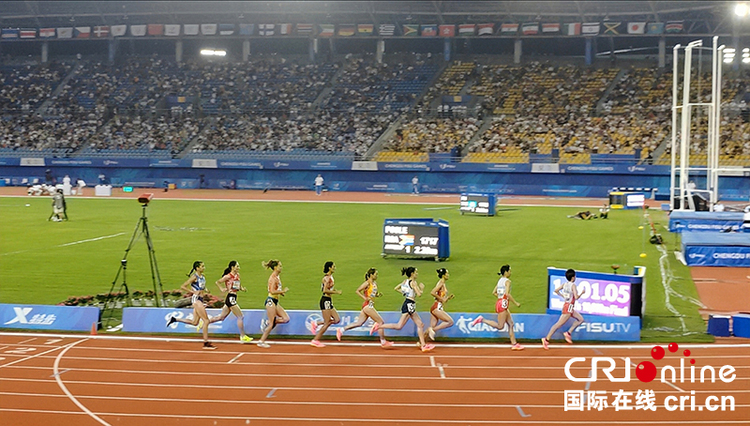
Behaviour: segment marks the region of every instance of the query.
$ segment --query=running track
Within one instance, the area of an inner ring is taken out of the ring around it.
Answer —
[[[630,357],[634,364],[650,359],[650,345],[601,345],[595,346],[554,344],[549,352],[530,344],[523,352],[511,352],[508,345],[451,345],[438,343],[434,352],[422,354],[413,344],[399,343],[388,351],[368,342],[330,342],[326,348],[311,348],[307,342],[272,342],[270,350],[217,339],[218,351],[203,351],[199,340],[182,338],[92,336],[27,333],[0,333],[0,417],[6,425],[293,425],[386,425],[579,424],[583,425],[616,424],[660,425],[749,424],[750,416],[750,345],[681,345],[679,351],[653,363],[658,367],[669,364],[678,367],[683,349],[690,349],[698,367],[732,365],[738,377],[731,383],[686,383],[639,382],[631,365],[631,383],[609,383],[599,373],[599,382],[576,383],[566,379],[563,366],[573,356],[587,357],[586,363],[576,364],[572,371],[576,377],[589,377],[591,356],[610,356],[618,361],[614,377],[623,377],[623,357]],[[710,395],[733,395],[736,411],[688,411],[667,412],[662,403],[667,396],[689,395],[694,390],[697,407]],[[602,411],[564,411],[564,390],[606,390],[610,406]],[[653,389],[656,395],[657,411],[615,411],[610,393],[619,390],[632,391]]]

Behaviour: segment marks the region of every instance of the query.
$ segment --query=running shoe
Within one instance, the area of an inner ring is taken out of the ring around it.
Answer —
[[[518,343],[517,343],[513,345],[512,344],[511,350],[518,351],[524,350],[525,349],[524,346],[523,346]]]
[[[270,345],[268,343],[264,342],[258,342],[257,345],[258,347],[263,348],[270,348]]]
[[[543,347],[545,350],[549,350],[549,343],[547,339],[546,338],[542,338],[541,340]]]
[[[435,332],[431,326],[429,329],[428,327],[428,335],[430,339],[434,341],[435,339]]]
[[[482,317],[481,315],[476,318],[470,323],[471,326],[475,326],[483,321],[483,315]]]
[[[573,342],[571,334],[568,332],[564,332],[563,335],[565,339],[568,344],[573,344]]]
[[[244,335],[240,337],[240,341],[243,343],[248,343],[253,341],[253,338],[249,337],[251,336]]]
[[[338,329],[337,327],[336,336],[338,341],[341,341],[342,336],[344,331],[343,327],[339,327]]]
[[[421,349],[422,352],[427,352],[432,351],[435,347],[435,346],[431,344],[427,344],[421,347]]]
[[[372,335],[379,330],[380,325],[378,325],[380,324],[376,322],[371,326],[369,334]]]
[[[196,331],[197,330],[198,331],[202,330],[204,323],[203,319],[199,319],[199,320]]]
[[[321,348],[327,346],[318,340],[313,340],[310,342],[311,346],[313,346],[319,348]]]
[[[393,342],[385,340],[386,341],[381,342],[381,347],[385,348],[389,348],[393,346],[394,345]]]
[[[316,332],[318,327],[317,321],[313,321],[311,324],[311,331],[313,335],[317,333]]]
[[[166,325],[166,327],[170,327],[173,323],[177,322],[175,317],[173,316],[171,316]]]
[[[209,342],[204,342],[203,349],[206,350],[214,350],[218,348],[214,346]]]

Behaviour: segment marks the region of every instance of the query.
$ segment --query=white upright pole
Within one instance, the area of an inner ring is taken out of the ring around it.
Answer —
[[[671,155],[670,190],[670,205],[672,210],[679,209],[675,202],[676,176],[676,157],[677,143],[678,103],[677,97],[678,93],[678,51],[681,47],[680,44],[676,44],[673,48],[673,65],[672,110]]]
[[[716,74],[717,66],[717,50],[718,36],[713,37],[712,53],[711,90],[711,99],[708,106],[708,112],[707,117],[708,121],[707,148],[706,190],[709,194],[709,211],[713,211],[713,207],[716,202],[716,197],[713,189],[714,181],[713,176],[715,172],[715,157],[717,154],[715,148],[717,141],[715,140],[716,132],[716,111],[718,107],[716,103],[717,95],[717,91],[721,91],[717,86]]]

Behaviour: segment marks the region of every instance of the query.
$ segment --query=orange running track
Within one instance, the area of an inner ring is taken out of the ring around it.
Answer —
[[[651,345],[568,345],[554,342],[549,352],[530,344],[525,351],[512,352],[507,345],[440,344],[432,353],[421,353],[413,344],[399,343],[387,351],[370,342],[330,342],[326,348],[311,348],[307,342],[272,342],[270,350],[233,341],[215,340],[219,350],[203,351],[199,340],[183,338],[66,335],[29,333],[0,333],[0,417],[4,425],[397,425],[567,424],[586,425],[617,424],[663,425],[750,424],[750,345],[684,345],[658,362],[650,358]],[[572,382],[564,373],[565,364],[571,357],[585,357],[587,361],[574,364],[570,372],[579,379],[590,376],[593,357],[612,357],[618,364],[613,377],[624,377],[624,357],[631,357],[631,382],[614,384],[605,379],[600,367],[597,382]],[[565,410],[565,391],[604,391],[609,403],[606,409]],[[696,371],[705,366],[734,366],[736,377],[732,382],[689,383],[689,360],[695,359]],[[642,361],[653,361],[656,366],[672,365],[678,369],[675,384],[655,380],[647,384],[637,380],[634,366]],[[636,408],[636,391],[654,390],[656,411],[615,409],[613,391],[633,392],[625,406]],[[710,395],[734,397],[734,410],[699,410]],[[663,404],[668,396],[685,397],[685,410],[668,411]],[[682,384],[679,377],[680,358],[684,358],[688,376]],[[692,352],[690,357],[683,357],[684,348]],[[696,401],[691,412],[690,397]]]

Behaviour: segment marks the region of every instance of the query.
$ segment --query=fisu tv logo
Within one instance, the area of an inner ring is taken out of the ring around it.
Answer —
[[[574,382],[597,382],[600,368],[610,382],[631,382],[631,364],[630,357],[620,358],[624,361],[622,377],[616,377],[611,373],[617,369],[617,363],[612,357],[592,357],[590,377],[581,378],[573,376],[570,369],[574,364],[587,361],[585,357],[574,357],[566,362],[564,371],[567,378]],[[690,359],[689,376],[688,378],[684,360],[691,355],[691,351],[687,349],[683,351],[684,358],[680,358],[679,375],[679,382],[683,383],[688,380],[692,383],[699,382],[703,384],[709,375],[712,383],[716,381],[717,369],[710,365],[703,366],[700,370],[698,375],[696,375],[695,359]],[[642,382],[647,383],[653,381],[657,375],[657,367],[650,361],[643,361],[636,366],[636,376]],[[661,366],[661,382],[665,383],[669,382],[673,383],[677,382],[678,371],[672,365]],[[720,380],[725,383],[731,383],[736,379],[735,368],[730,365],[724,365],[719,369],[718,374]],[[651,351],[651,357],[655,360],[662,360],[665,355],[665,350],[660,346],[654,346]],[[669,352],[674,353],[678,351],[679,347],[677,343],[669,343],[668,348]]]

